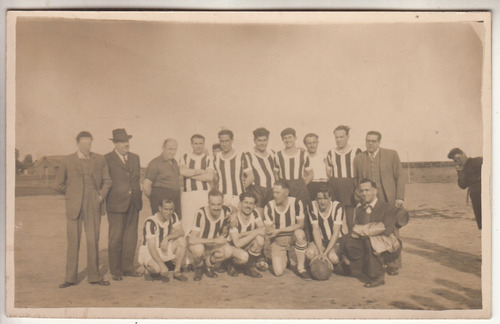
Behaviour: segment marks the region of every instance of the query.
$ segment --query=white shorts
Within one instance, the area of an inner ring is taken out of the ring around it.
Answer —
[[[208,205],[208,191],[198,190],[194,191],[182,192],[181,197],[181,202],[182,218],[181,222],[185,234],[188,235],[192,228],[198,211],[202,207]]]
[[[168,242],[166,254],[161,248],[156,248],[159,255],[163,262],[171,261],[171,260],[175,259],[175,256],[174,251],[176,247],[176,240],[173,240]],[[142,245],[139,249],[138,258],[138,263],[144,266],[146,266],[152,258],[147,245]]]

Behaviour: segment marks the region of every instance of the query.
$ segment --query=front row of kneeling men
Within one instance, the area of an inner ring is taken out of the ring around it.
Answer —
[[[169,280],[168,262],[175,264],[173,278],[182,281],[188,280],[181,272],[181,267],[194,267],[194,281],[202,280],[203,274],[212,278],[217,277],[217,272],[227,271],[230,276],[237,276],[239,272],[255,278],[263,277],[261,273],[269,268],[264,251],[266,245],[270,243],[270,256],[273,273],[280,277],[290,262],[288,252],[294,247],[298,275],[305,280],[312,279],[306,268],[306,259],[310,261],[316,258],[327,260],[336,266],[341,266],[345,275],[351,274],[350,261],[363,260],[363,272],[369,278],[364,287],[374,287],[384,284],[384,263],[397,258],[401,250],[400,241],[394,235],[394,229],[397,224],[396,207],[376,199],[376,186],[373,181],[366,179],[359,183],[361,201],[356,208],[354,226],[351,232],[342,237],[342,227],[344,212],[340,203],[331,199],[327,186],[320,189],[311,205],[305,207],[300,200],[289,196],[289,187],[286,182],[278,181],[273,186],[273,199],[264,207],[264,215],[260,215],[256,209],[257,198],[253,193],[245,192],[240,195],[239,207],[225,205],[222,193],[212,189],[208,194],[208,205],[200,208],[190,233],[184,233],[180,220],[175,211],[174,202],[168,199],[161,201],[158,212],[145,221],[143,232],[144,236],[138,259],[147,271],[145,278],[149,280],[159,279],[165,281]],[[307,242],[303,228],[306,213],[311,221],[313,242]]]

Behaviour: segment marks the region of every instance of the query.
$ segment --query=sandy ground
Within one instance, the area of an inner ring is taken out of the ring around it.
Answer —
[[[253,279],[241,275],[235,279],[223,273],[216,280],[205,277],[199,282],[192,281],[193,272],[188,273],[189,281],[184,283],[172,280],[168,283],[147,282],[142,278],[125,278],[120,282],[112,282],[110,287],[101,287],[88,284],[85,273],[86,258],[85,237],[80,250],[80,284],[66,289],[57,288],[64,279],[66,241],[64,201],[61,195],[16,197],[15,258],[15,307],[21,308],[48,307],[149,307],[182,308],[186,307],[207,308],[218,308],[345,309],[421,309],[430,310],[477,309],[482,307],[481,290],[481,235],[476,226],[470,205],[465,205],[465,191],[459,190],[455,183],[417,183],[408,185],[406,206],[411,212],[411,222],[401,230],[403,245],[403,267],[398,276],[386,277],[386,285],[373,289],[365,289],[359,278],[334,275],[326,282],[312,281],[303,281],[288,269],[283,277],[277,278],[267,271],[262,279]],[[107,265],[107,220],[104,216],[101,227],[100,256],[102,270],[105,279],[111,280]],[[145,219],[150,212],[147,202],[140,216],[140,230]]]

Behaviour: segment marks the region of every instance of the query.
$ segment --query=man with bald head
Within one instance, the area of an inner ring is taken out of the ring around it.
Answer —
[[[153,159],[148,165],[146,172],[145,179],[143,183],[143,191],[150,201],[152,212],[153,214],[157,213],[161,202],[165,199],[169,199],[174,202],[176,214],[181,218],[180,198],[182,185],[180,176],[179,167],[175,157],[178,146],[176,139],[169,138],[164,141],[161,155]]]

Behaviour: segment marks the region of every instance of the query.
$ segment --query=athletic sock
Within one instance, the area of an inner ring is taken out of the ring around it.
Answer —
[[[300,273],[301,272],[305,271],[305,254],[307,247],[307,243],[300,245],[296,243],[295,246],[295,251],[297,258],[297,269]]]

